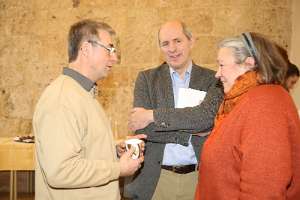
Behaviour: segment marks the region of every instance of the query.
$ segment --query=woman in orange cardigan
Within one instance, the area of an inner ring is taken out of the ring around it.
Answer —
[[[272,200],[300,200],[300,123],[296,108],[287,91],[281,86],[284,81],[287,65],[273,43],[256,33],[244,33],[242,36],[223,40],[219,45],[218,58],[219,69],[216,76],[223,83],[225,96],[215,120],[215,126],[204,146],[202,151],[198,181],[195,200]]]

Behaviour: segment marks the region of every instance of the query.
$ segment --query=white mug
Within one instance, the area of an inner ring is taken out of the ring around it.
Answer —
[[[132,148],[134,148],[134,151],[132,155],[132,158],[135,159],[139,158],[141,153],[141,146],[142,140],[133,138],[131,139],[129,139],[125,140],[126,149],[127,151]]]

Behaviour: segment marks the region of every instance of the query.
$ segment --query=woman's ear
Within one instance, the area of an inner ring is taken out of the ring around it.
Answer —
[[[244,63],[245,63],[245,67],[249,69],[247,70],[253,70],[255,67],[255,63],[256,65],[255,60],[253,57],[247,57]]]

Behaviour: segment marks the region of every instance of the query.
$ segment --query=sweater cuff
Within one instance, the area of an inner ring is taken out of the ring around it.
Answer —
[[[112,166],[112,179],[119,179],[120,175],[120,162],[118,161],[114,161],[116,162],[113,162],[111,166]]]

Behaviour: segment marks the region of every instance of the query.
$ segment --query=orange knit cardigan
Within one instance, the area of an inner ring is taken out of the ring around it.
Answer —
[[[290,96],[281,86],[275,85],[256,85],[256,74],[252,72],[245,74],[239,78],[233,90],[238,91],[226,95],[217,117],[215,126],[204,146],[201,156],[199,175],[199,181],[197,186],[195,200],[251,200],[255,199],[260,200],[300,200],[300,123],[298,114],[295,106]],[[235,94],[236,98],[228,98]],[[244,92],[238,92],[244,89]]]

